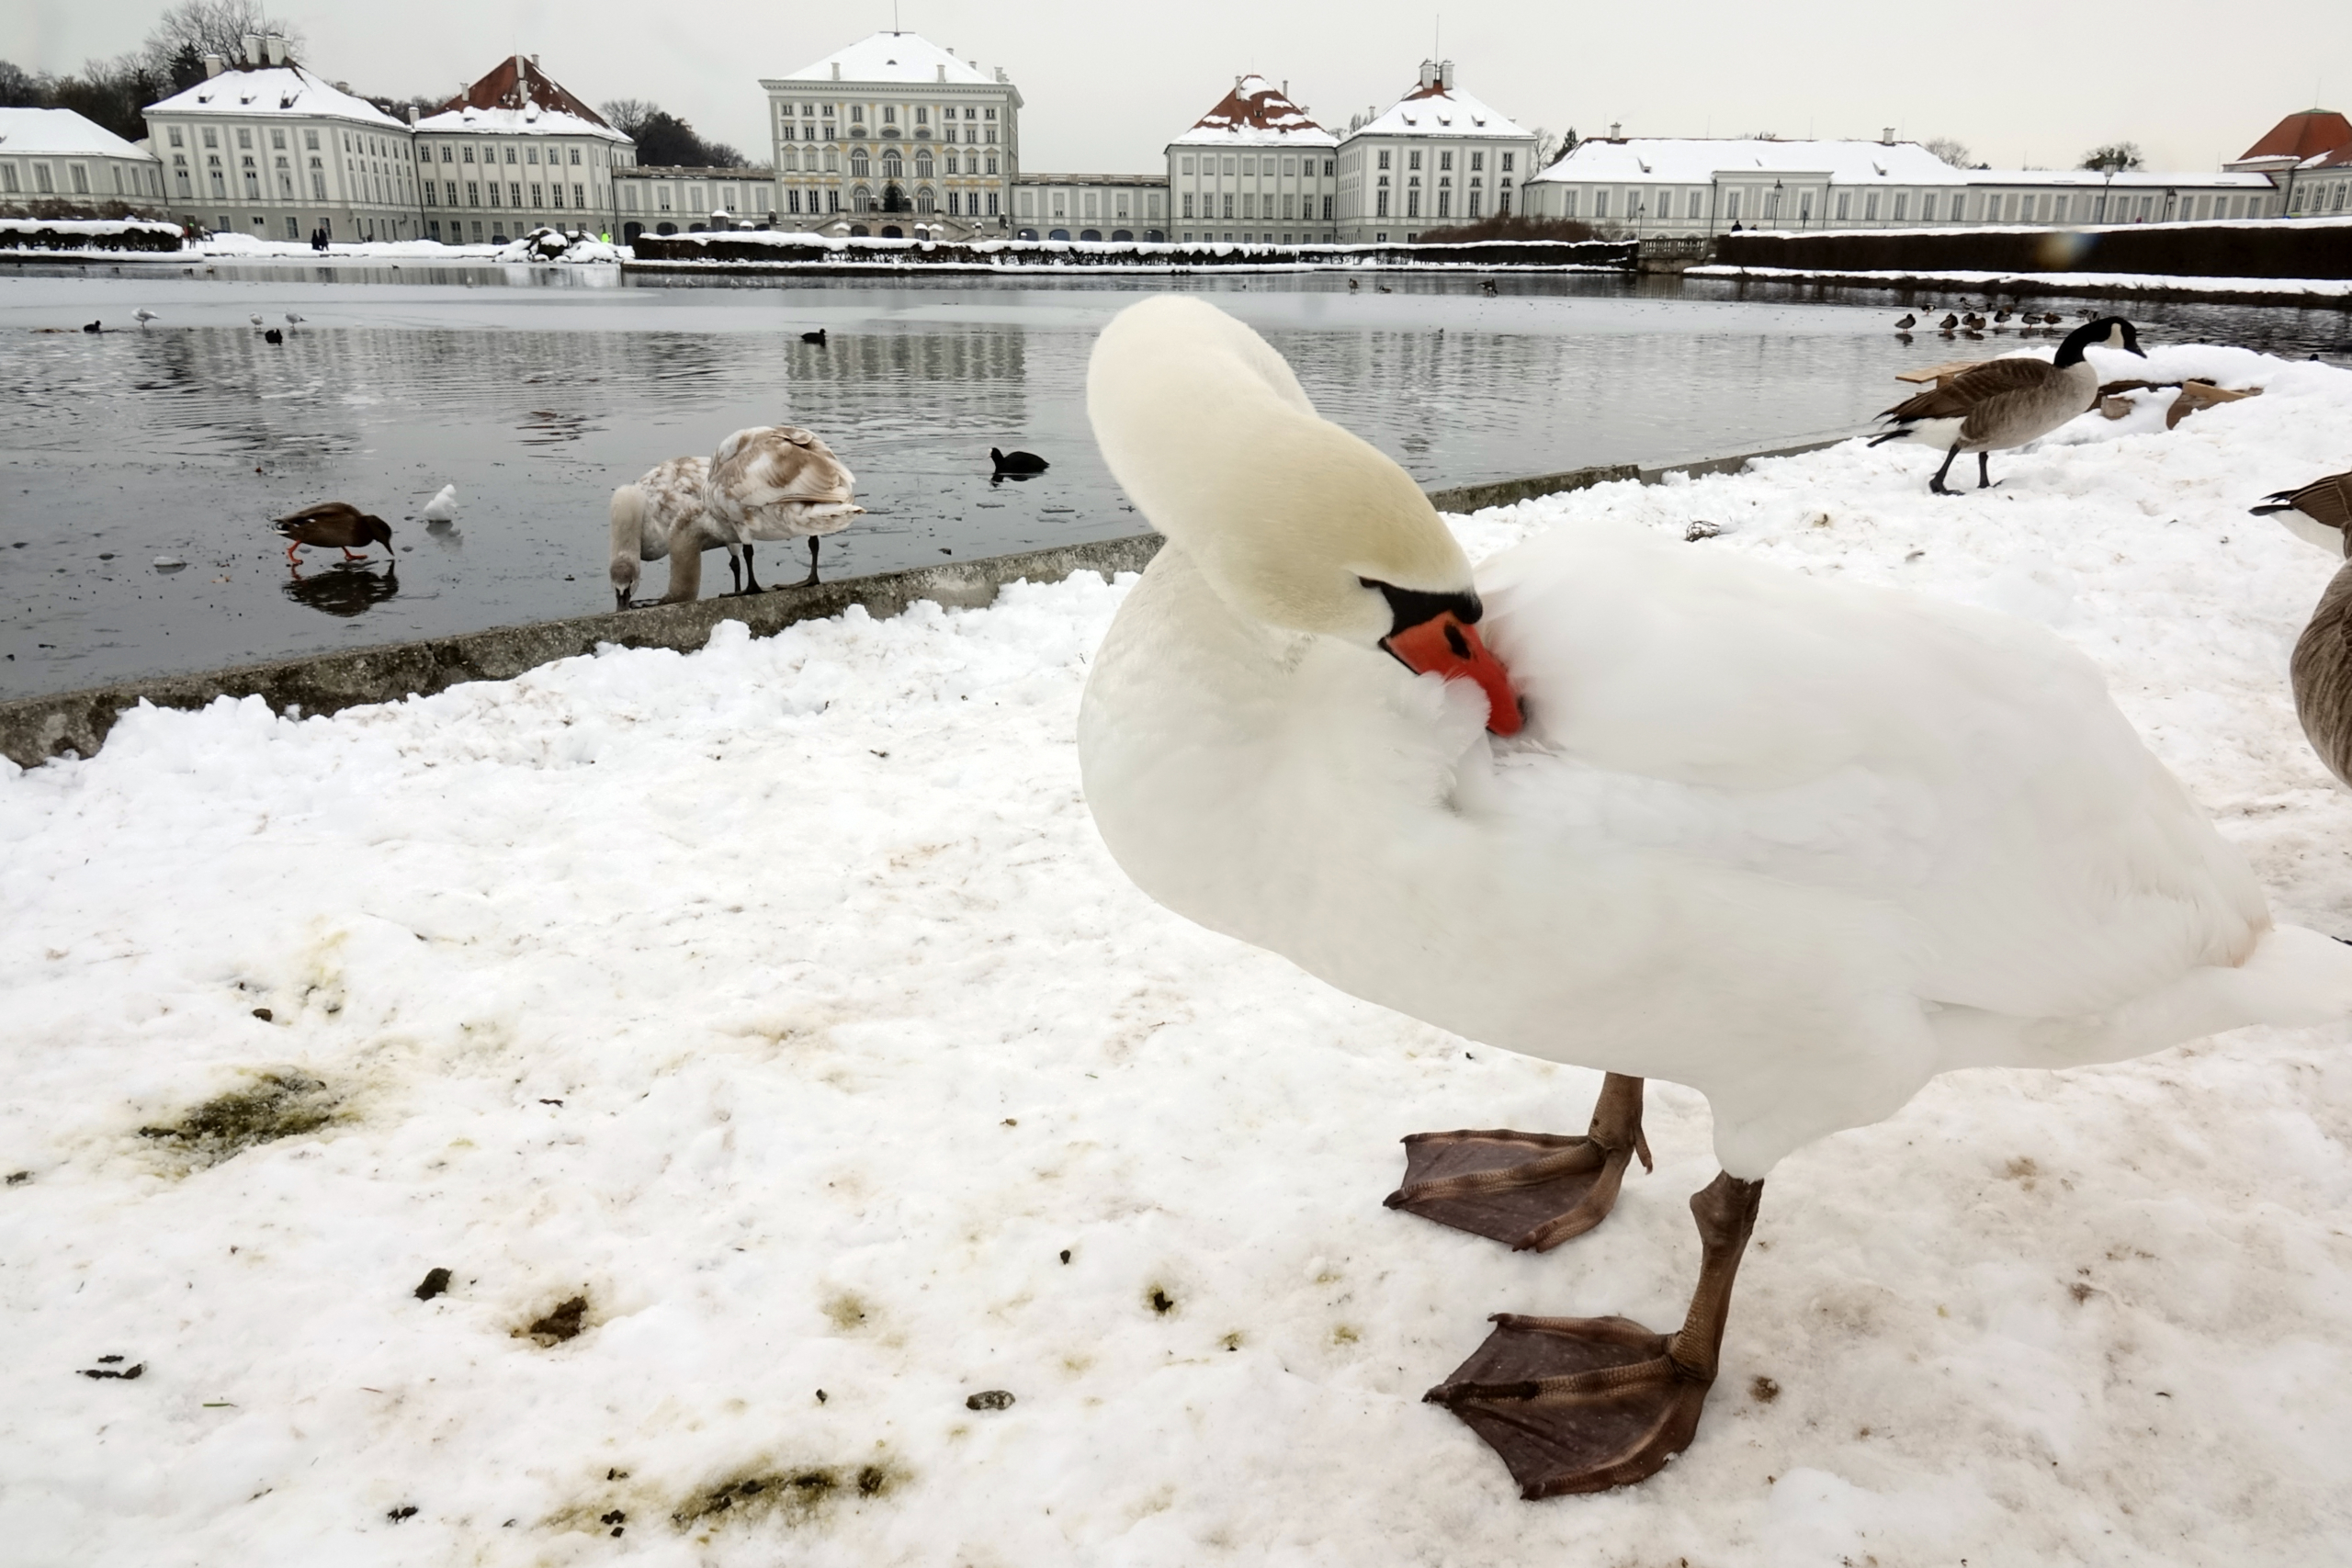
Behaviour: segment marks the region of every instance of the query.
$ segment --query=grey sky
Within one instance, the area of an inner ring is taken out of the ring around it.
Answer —
[[[1952,134],[1996,166],[2071,166],[2086,148],[2111,138],[2139,141],[2154,166],[2205,169],[2242,151],[2287,111],[2352,105],[2352,5],[2343,0],[2274,0],[2247,14],[2204,0],[2143,0],[2135,6],[2003,0],[1933,9],[1843,0],[1798,6],[1703,0],[1579,9],[1551,0],[1495,0],[1442,14],[1442,51],[1457,62],[1457,83],[1523,123],[1598,134],[1617,119],[1630,135],[1875,135],[1887,124],[1912,138]],[[1391,101],[1411,84],[1441,13],[1405,0],[1194,0],[1171,7],[1044,0],[902,0],[903,25],[989,66],[1003,64],[1024,95],[1024,166],[1035,171],[1145,172],[1161,167],[1160,147],[1210,107],[1244,70],[1283,80],[1319,121],[1343,130],[1349,113]],[[451,93],[510,52],[537,52],[553,76],[591,101],[649,97],[763,163],[768,154],[759,77],[789,72],[892,22],[889,0],[813,6],[742,0],[385,0],[373,4],[288,0],[279,9],[308,30],[310,64],[366,92]],[[63,70],[134,47],[161,6],[157,0],[7,0],[0,6],[0,56],[33,69]]]

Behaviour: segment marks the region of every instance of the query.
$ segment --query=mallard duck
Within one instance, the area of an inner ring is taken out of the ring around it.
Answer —
[[[345,502],[336,501],[313,504],[274,520],[272,529],[289,541],[287,553],[289,565],[300,565],[297,550],[306,546],[341,547],[345,559],[356,560],[367,558],[354,552],[354,546],[363,548],[371,544],[381,544],[391,552],[391,530],[381,518],[362,512]]]

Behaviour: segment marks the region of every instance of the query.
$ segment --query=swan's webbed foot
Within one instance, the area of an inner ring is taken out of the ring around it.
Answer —
[[[1597,1226],[1611,1212],[1630,1160],[1638,1156],[1646,1170],[1653,1165],[1641,1127],[1642,1079],[1611,1074],[1605,1081],[1587,1135],[1572,1136],[1491,1130],[1409,1134],[1405,1140],[1408,1161],[1404,1182],[1385,1202],[1436,1222],[1510,1244],[1518,1250],[1546,1250]]]
[[[1734,1280],[1760,1202],[1762,1183],[1721,1175],[1690,1202],[1702,1242],[1702,1264],[1682,1328],[1669,1338],[1623,1317],[1577,1319],[1495,1314],[1489,1337],[1458,1370],[1424,1397],[1453,1411],[1501,1456],[1526,1499],[1597,1491],[1644,1481],[1690,1443],[1719,1367],[1720,1348]]]
[[[1489,1338],[1445,1381],[1424,1394],[1426,1402],[1445,1405],[1501,1457],[1526,1499],[1599,1491],[1646,1479],[1691,1441],[1711,1382],[1680,1369],[1668,1354],[1672,1341],[1627,1318],[1569,1319],[1497,1314]]]

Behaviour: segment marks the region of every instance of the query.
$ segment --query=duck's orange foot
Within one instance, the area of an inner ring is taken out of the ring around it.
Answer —
[[[1626,1318],[1545,1318],[1500,1314],[1487,1342],[1424,1399],[1448,1407],[1500,1456],[1528,1500],[1566,1494],[1596,1492],[1645,1480],[1690,1444],[1713,1379],[1695,1373],[1669,1358],[1670,1339]]]

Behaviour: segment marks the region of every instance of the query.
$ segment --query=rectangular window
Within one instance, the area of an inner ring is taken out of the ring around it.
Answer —
[[[1879,218],[1880,205],[1880,192],[1871,191],[1865,194],[1865,221],[1874,221]],[[1730,209],[1731,216],[1737,218],[1737,198],[1735,193]]]
[[[1850,192],[1841,191],[1837,194],[1835,215],[1838,220],[1843,220],[1849,219],[1850,208]]]
[[[538,162],[538,150],[535,145],[526,149],[526,163],[536,165]]]
[[[516,149],[509,144],[504,150],[504,162],[511,165],[516,164]]]
[[[1182,217],[1188,220],[1194,218],[1194,193],[1185,192],[1182,197]],[[14,175],[12,170],[8,176],[10,189],[14,189]]]
[[[237,145],[240,150],[247,150],[253,148],[252,133],[250,128],[238,128],[236,131]]]
[[[998,158],[994,155],[989,155],[986,161],[986,173],[992,175],[998,174]],[[991,205],[991,213],[994,209],[994,199],[993,196],[990,199]]]
[[[1235,214],[1235,197],[1229,193],[1223,197],[1223,216],[1227,220],[1231,220]]]
[[[1410,149],[1408,153],[1408,170],[1419,170],[1423,167],[1422,159],[1423,155],[1421,149]]]
[[[217,148],[219,144],[216,129],[209,127],[205,127],[202,130],[202,143],[208,149]]]
[[[184,145],[182,130],[179,126],[173,126],[168,129],[168,144],[174,148],[179,148]]]
[[[587,205],[584,198],[584,185],[575,182],[572,186],[572,204],[575,209],[582,209]]]
[[[1895,221],[1906,220],[1909,192],[1897,192],[1894,197],[1893,216]]]
[[[550,184],[548,188],[551,196],[550,208],[561,209],[564,205],[564,189],[562,184]],[[535,185],[533,188],[536,197],[537,188]]]
[[[1439,168],[1442,171],[1451,171],[1453,167],[1453,152],[1450,150],[1441,150],[1439,156]]]
[[[469,181],[466,183],[466,206],[478,207],[481,205],[479,182]]]
[[[1380,149],[1377,153],[1377,168],[1385,171],[1391,168],[1391,151],[1387,149]]]
[[[1408,219],[1419,217],[1421,210],[1421,191],[1416,187],[1407,190],[1407,210],[1406,215]]]
[[[542,186],[537,183],[530,185],[530,208],[536,209],[547,205],[542,198]],[[517,206],[521,205],[518,199]]]
[[[517,209],[522,208],[522,186],[520,183],[510,182],[507,187],[510,195],[510,205]]]
[[[1609,191],[1605,188],[1596,188],[1593,194],[1593,217],[1597,220],[1606,220],[1609,215]]]
[[[464,150],[463,161],[468,164],[475,163],[475,150],[471,144],[467,144]]]
[[[320,150],[319,133],[316,129],[309,129],[304,131],[304,147],[306,152],[315,152]]]
[[[1565,189],[1561,195],[1561,215],[1565,218],[1572,219],[1577,216],[1578,197],[1579,193],[1574,189]]]
[[[74,164],[69,168],[75,194],[88,194],[88,186],[86,166],[82,164]]]
[[[1390,191],[1385,188],[1379,188],[1375,194],[1375,217],[1385,218],[1390,214]]]
[[[323,202],[326,198],[326,188],[322,169],[319,167],[317,160],[312,160],[312,167],[311,171],[311,180],[314,200]]]
[[[1922,198],[1921,218],[1923,222],[1933,222],[1936,219],[1938,201],[1936,193],[1927,193]]]
[[[986,197],[988,216],[998,216],[999,209],[999,194],[990,191]]]
[[[1328,195],[1322,197],[1322,219],[1326,221],[1332,221],[1334,215],[1334,197]]]
[[[2054,200],[2052,217],[2054,222],[2062,224],[2066,223],[2070,202],[2067,194],[2059,194]]]
[[[1436,215],[1440,218],[1450,218],[1453,192],[1449,189],[1440,189],[1437,194],[1437,210]]]

